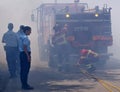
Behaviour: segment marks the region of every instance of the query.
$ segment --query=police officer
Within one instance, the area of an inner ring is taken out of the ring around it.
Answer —
[[[2,42],[5,43],[4,49],[6,53],[6,57],[8,68],[10,74],[10,78],[15,78],[16,76],[16,57],[18,49],[18,43],[17,36],[15,32],[13,32],[13,26],[14,28],[13,23],[9,23],[8,26],[8,31],[5,33],[4,34],[2,38]]]
[[[24,30],[24,25],[20,25],[19,29],[16,34],[17,34],[18,42],[19,44],[20,38],[20,37],[24,35],[23,28]],[[17,68],[17,73],[19,76],[20,72],[20,58],[19,57],[20,53],[18,48],[17,55],[17,66],[16,64]]]
[[[23,29],[24,35],[23,34],[20,38],[19,44],[20,56],[20,63],[21,67],[20,76],[22,87],[22,89],[27,90],[31,90],[34,88],[32,87],[28,84],[28,76],[31,64],[31,54],[30,41],[28,37],[29,34],[30,36],[31,32],[31,27],[27,26],[26,25]]]
[[[24,25],[20,25],[19,29],[17,33],[18,37],[22,36],[23,34],[24,36],[23,28],[24,30]]]

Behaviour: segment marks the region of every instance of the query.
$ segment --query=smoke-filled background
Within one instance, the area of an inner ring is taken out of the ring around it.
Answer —
[[[36,23],[31,21],[31,16],[32,12],[35,12],[35,9],[40,6],[41,3],[52,3],[56,1],[59,3],[65,2],[63,3],[70,2],[74,2],[74,0],[1,0],[0,5],[0,40],[2,39],[3,33],[5,33],[7,30],[7,25],[10,21],[11,22],[14,24],[14,30],[16,33],[18,29],[21,24],[24,25],[28,25],[32,27],[32,34],[30,35],[32,51],[32,61],[33,65],[38,65],[40,62],[39,57],[37,35],[37,30]],[[88,3],[89,7],[89,8],[93,8],[97,5],[99,5],[101,9],[105,3],[106,4],[110,7],[112,8],[112,14],[111,18],[112,20],[112,24],[113,40],[113,46],[111,47],[109,47],[109,52],[114,53],[114,58],[120,59],[120,35],[120,9],[119,11],[120,6],[119,5],[120,1],[116,0],[80,0],[81,3]],[[3,45],[0,41],[0,62],[5,62],[5,53],[3,49]]]

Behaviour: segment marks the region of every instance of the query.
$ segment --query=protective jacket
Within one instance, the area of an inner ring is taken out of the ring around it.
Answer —
[[[92,60],[98,57],[98,54],[95,52],[91,50],[86,49],[82,49],[80,52],[80,58],[79,63],[84,63],[85,62],[90,63],[88,62],[94,61]]]

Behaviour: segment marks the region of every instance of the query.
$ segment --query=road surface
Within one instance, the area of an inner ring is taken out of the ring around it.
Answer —
[[[55,71],[52,70],[46,66],[47,67],[40,67],[32,68],[30,72],[29,79],[29,83],[36,89],[28,91],[22,90],[21,91],[21,86],[19,78],[13,79],[9,79],[9,81],[4,92],[89,92],[109,92],[99,83],[93,79],[87,77],[80,73],[71,73],[65,74],[67,73],[62,73]],[[108,62],[110,63],[106,65],[106,69],[99,70],[98,69],[94,75],[98,77],[103,80],[105,80],[111,83],[116,86],[120,87],[120,70],[119,65],[120,67],[120,61],[116,61],[113,59]],[[120,92],[115,90],[112,92]]]

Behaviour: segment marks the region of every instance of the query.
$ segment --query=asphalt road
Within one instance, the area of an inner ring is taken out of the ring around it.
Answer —
[[[21,86],[19,78],[14,79],[10,79],[8,83],[4,92],[89,92],[111,92],[109,91],[108,91],[98,82],[91,78],[87,77],[82,74],[78,72],[79,73],[62,73],[55,71],[52,70],[47,67],[48,66],[44,67],[42,66],[44,65],[40,65],[43,67],[36,67],[31,69],[29,77],[29,83],[36,89],[29,91],[21,90]],[[109,82],[116,86],[120,87],[120,63],[119,63],[120,61],[113,59],[111,59],[107,64],[105,68],[106,69],[97,70],[94,76],[96,76],[101,79]],[[112,92],[120,92],[115,90]]]

